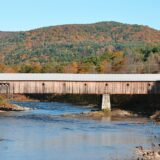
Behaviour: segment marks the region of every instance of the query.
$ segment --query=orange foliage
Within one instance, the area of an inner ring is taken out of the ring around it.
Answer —
[[[68,65],[64,67],[64,72],[67,73],[77,73],[78,71],[78,63],[76,62],[72,62],[74,63],[68,64]]]
[[[105,60],[101,63],[99,70],[99,72],[104,73],[110,73],[111,71],[111,65],[109,61]]]

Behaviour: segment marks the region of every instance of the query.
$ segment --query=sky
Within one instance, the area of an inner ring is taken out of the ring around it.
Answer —
[[[104,21],[114,21],[131,24],[138,24],[147,25],[153,28],[160,30],[160,0],[0,0],[0,31],[24,31],[33,29],[41,27],[44,27],[65,24],[82,24],[99,22]]]

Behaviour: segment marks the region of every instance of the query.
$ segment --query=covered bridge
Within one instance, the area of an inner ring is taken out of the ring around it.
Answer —
[[[103,95],[102,104],[102,109],[110,109],[110,94],[160,94],[160,74],[19,74],[15,74],[0,74],[0,92],[1,94],[5,93],[10,94],[52,94],[50,93],[59,94],[96,94]]]

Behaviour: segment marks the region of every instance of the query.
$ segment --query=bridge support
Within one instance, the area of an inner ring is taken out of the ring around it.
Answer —
[[[101,108],[102,110],[111,111],[111,107],[110,96],[109,94],[104,94],[102,95],[102,99]]]

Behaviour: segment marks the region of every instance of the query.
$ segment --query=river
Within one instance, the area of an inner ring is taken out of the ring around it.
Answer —
[[[129,121],[121,120],[109,120],[105,119],[101,120],[83,119],[78,119],[68,118],[59,116],[68,113],[90,112],[91,108],[84,106],[78,106],[64,103],[48,102],[14,102],[16,104],[32,108],[32,110],[21,112],[10,112],[0,113],[0,160],[125,160],[136,159],[135,154],[135,147],[141,145],[146,147],[150,146],[152,142],[157,143],[160,139],[160,126],[156,125],[149,121],[144,123],[140,120],[133,120]]]

